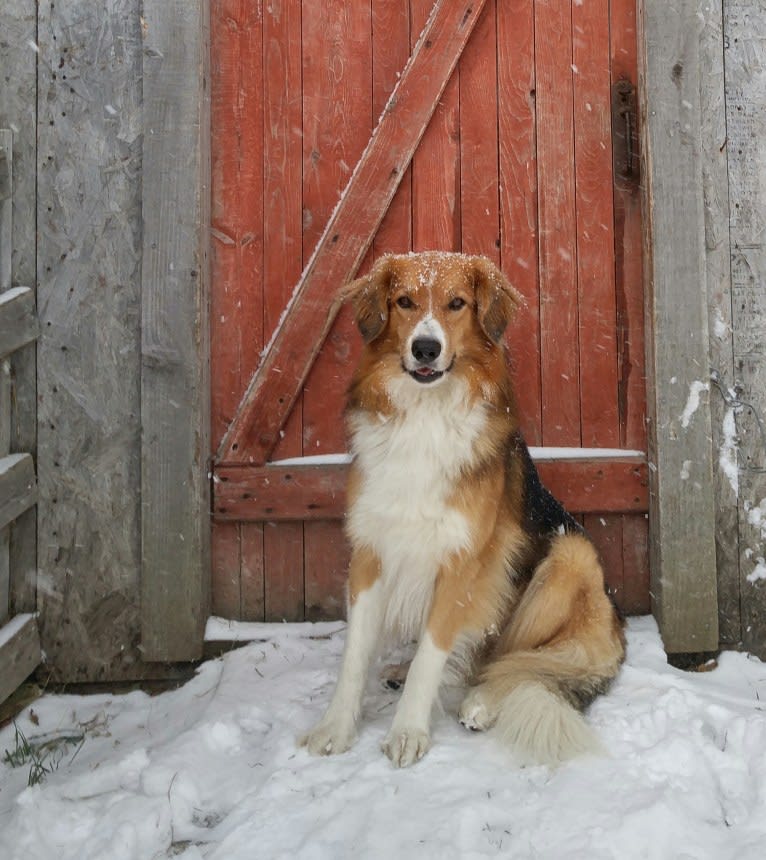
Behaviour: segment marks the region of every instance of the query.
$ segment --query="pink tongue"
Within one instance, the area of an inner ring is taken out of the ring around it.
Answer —
[[[432,369],[427,367],[417,368],[416,373],[419,375],[425,376],[429,376],[433,375],[435,371]]]

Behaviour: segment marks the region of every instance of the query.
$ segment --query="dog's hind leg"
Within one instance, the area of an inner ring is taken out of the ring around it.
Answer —
[[[354,743],[365,683],[371,661],[377,650],[383,615],[379,560],[369,549],[353,553],[349,572],[349,614],[347,635],[341,669],[336,688],[324,717],[314,728],[298,741],[314,755],[325,755],[346,752]]]
[[[484,729],[496,724],[496,732],[517,754],[521,761],[554,764],[584,752],[598,750],[598,743],[579,711],[607,686],[616,674],[625,652],[620,624],[603,588],[603,574],[595,550],[587,539],[579,535],[564,535],[554,540],[549,553],[537,569],[491,661],[482,674],[482,682],[470,691],[459,711],[461,722],[469,728]]]

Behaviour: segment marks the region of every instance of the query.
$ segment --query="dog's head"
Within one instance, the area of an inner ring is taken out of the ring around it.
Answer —
[[[454,370],[474,363],[499,344],[508,323],[522,299],[494,263],[484,257],[442,252],[425,252],[420,254],[388,255],[380,258],[369,273],[349,284],[343,291],[342,298],[353,302],[358,326],[365,342],[378,359],[387,359],[392,364],[395,355],[400,371],[422,386],[437,386]]]

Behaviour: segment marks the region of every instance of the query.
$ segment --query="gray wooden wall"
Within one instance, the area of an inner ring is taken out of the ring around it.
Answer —
[[[653,329],[649,408],[654,407],[650,454],[658,471],[653,481],[653,587],[662,634],[668,651],[712,650],[716,644],[750,650],[766,658],[766,307],[766,9],[763,0],[640,0],[644,78],[643,107],[648,277],[647,322]],[[696,387],[698,407],[677,420],[692,385]],[[677,552],[668,554],[666,548],[675,541]]]
[[[715,324],[719,340],[731,353],[731,374],[727,375],[727,362],[722,360],[719,368],[727,395],[716,392],[711,395],[724,402],[724,418],[733,415],[737,431],[739,468],[737,502],[730,507],[730,527],[721,535],[725,550],[726,567],[722,567],[722,589],[727,597],[721,605],[724,640],[766,656],[766,455],[766,6],[762,0],[725,0],[722,39],[725,74],[726,151],[728,168],[728,201],[731,302],[731,323],[724,315],[724,325]]]
[[[36,285],[41,335],[36,359],[32,348],[13,367],[27,407],[18,409],[15,450],[36,450],[39,481],[38,536],[35,568],[34,516],[21,525],[32,537],[24,544],[27,592],[18,595],[18,611],[38,608],[47,669],[54,681],[90,681],[165,676],[175,670],[146,660],[145,641],[151,640],[150,661],[180,661],[200,657],[206,613],[207,466],[205,349],[205,263],[200,238],[208,228],[201,199],[207,195],[200,140],[206,50],[202,2],[138,0],[68,0],[4,0],[0,8],[0,125],[14,132],[14,283]],[[145,334],[154,306],[164,307],[168,321],[157,320],[149,344]],[[151,526],[142,531],[141,498],[152,497]],[[156,467],[157,439],[164,440],[169,469]],[[152,237],[144,228],[146,195],[152,196]],[[152,615],[147,623],[141,594],[149,582]],[[147,551],[146,533],[163,535]],[[160,259],[147,278],[145,260]],[[163,81],[150,91],[147,77]],[[147,153],[147,135],[157,135]],[[179,592],[187,601],[170,603]]]

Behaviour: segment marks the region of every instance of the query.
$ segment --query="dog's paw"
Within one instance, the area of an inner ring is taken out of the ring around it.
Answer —
[[[339,721],[328,721],[322,720],[316,727],[298,739],[298,745],[306,748],[310,754],[320,756],[345,753],[353,745],[356,739],[356,733],[354,725]]]
[[[427,731],[411,728],[412,729],[392,730],[386,738],[382,745],[382,750],[396,767],[406,767],[420,760],[426,753],[430,747],[430,737]]]
[[[410,665],[410,660],[404,663],[387,665],[381,670],[380,677],[382,685],[384,689],[397,691],[404,685]]]
[[[458,715],[459,722],[466,728],[472,731],[486,731],[493,725],[497,718],[497,713],[491,709],[480,687],[474,687],[464,699],[460,707]]]

